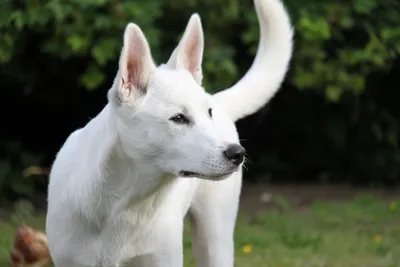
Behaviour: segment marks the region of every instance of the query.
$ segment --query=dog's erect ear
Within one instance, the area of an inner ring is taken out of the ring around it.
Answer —
[[[119,70],[120,78],[118,90],[120,101],[125,102],[130,102],[135,100],[135,96],[146,93],[146,88],[151,74],[156,70],[156,66],[152,58],[149,45],[143,33],[139,27],[133,23],[129,23],[126,28],[124,34],[123,46],[119,63]]]
[[[190,19],[183,35],[177,47],[176,47],[167,64],[169,66],[176,69],[186,69],[191,73],[198,84],[201,84],[202,80],[202,69],[201,67],[203,54],[204,44],[204,39],[201,21],[198,14],[193,14]]]

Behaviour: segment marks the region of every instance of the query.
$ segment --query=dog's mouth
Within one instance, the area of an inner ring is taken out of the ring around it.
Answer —
[[[180,171],[179,174],[180,176],[187,177],[196,177],[197,175],[201,175],[200,174],[196,172],[186,171]]]
[[[189,171],[180,171],[179,174],[180,177],[189,178],[189,177],[193,177],[205,179],[219,180],[224,178],[233,173],[234,172],[230,172],[218,174],[212,174],[212,175]]]

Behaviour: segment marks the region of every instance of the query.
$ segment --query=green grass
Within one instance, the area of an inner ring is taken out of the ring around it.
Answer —
[[[251,218],[243,212],[239,215],[235,236],[236,246],[236,266],[241,267],[275,267],[337,267],[400,267],[400,201],[398,207],[393,203],[376,199],[365,195],[346,202],[325,201],[321,202],[315,202],[306,208],[299,210],[294,210],[284,198],[280,198],[273,209],[264,212],[255,218]],[[43,229],[44,216],[32,216],[26,209],[20,209],[7,221],[0,221],[0,266],[7,266],[7,261],[16,225],[24,222]],[[185,266],[194,266],[194,259],[191,253],[189,227],[185,231]],[[246,253],[242,250],[246,246],[251,247],[251,251]]]

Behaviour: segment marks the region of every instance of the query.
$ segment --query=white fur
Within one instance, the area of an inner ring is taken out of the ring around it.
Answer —
[[[239,144],[239,139],[234,123],[238,119],[255,112],[265,104],[279,88],[287,70],[292,51],[292,30],[288,16],[280,0],[254,0],[261,28],[260,43],[255,62],[245,77],[230,89],[212,96],[206,93],[201,86],[202,73],[203,33],[199,16],[195,13],[191,18],[181,40],[167,64],[157,67],[153,61],[148,43],[139,27],[131,23],[126,27],[118,74],[108,95],[110,103],[83,128],[72,133],[58,153],[51,171],[48,195],[48,210],[46,228],[52,259],[57,267],[114,266],[183,267],[182,243],[183,218],[188,212],[192,220],[193,250],[199,267],[234,267],[233,235],[241,185],[241,165],[236,165],[223,154],[229,144]],[[189,119],[189,123],[180,124],[172,119],[181,112]],[[198,172],[198,178],[180,177],[181,171]]]
[[[286,74],[292,54],[293,44],[292,40],[293,32],[290,23],[289,17],[285,15],[285,9],[283,5],[276,0],[254,0],[254,2],[259,20],[260,30],[260,37],[258,49],[255,59],[250,69],[242,79],[230,88],[216,93],[213,97],[218,105],[226,112],[233,121],[236,121],[254,113],[264,106],[275,94],[279,88]]]

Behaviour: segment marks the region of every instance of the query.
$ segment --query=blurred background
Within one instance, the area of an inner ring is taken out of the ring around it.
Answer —
[[[400,250],[400,216],[396,208],[400,178],[400,59],[400,2],[396,0],[326,0],[284,0],[295,28],[295,48],[290,70],[280,91],[266,107],[256,114],[238,122],[237,126],[251,162],[244,174],[242,212],[247,219],[238,222],[238,266],[399,266]],[[205,33],[204,86],[211,93],[230,86],[243,76],[252,63],[258,44],[258,24],[252,0],[102,0],[0,0],[0,83],[3,101],[0,110],[3,121],[0,131],[0,259],[6,261],[12,245],[15,228],[22,223],[29,223],[43,229],[48,172],[56,153],[72,131],[83,126],[107,104],[106,93],[115,77],[124,27],[131,21],[137,23],[148,37],[156,63],[165,62],[176,45],[191,14],[197,11],[201,16]],[[187,264],[192,264],[194,259],[188,256]]]

